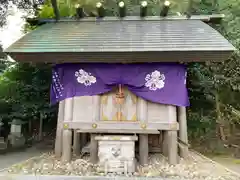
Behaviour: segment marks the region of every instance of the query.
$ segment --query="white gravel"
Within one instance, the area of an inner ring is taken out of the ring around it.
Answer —
[[[173,179],[180,180],[240,180],[240,177],[221,166],[212,162],[205,158],[191,151],[188,159],[180,159],[180,164],[174,166],[168,164],[166,158],[160,154],[154,154],[150,155],[149,160],[149,165],[144,167],[138,166],[136,172],[133,174],[123,174],[111,173],[106,175],[104,172],[99,172],[99,169],[97,165],[94,165],[89,162],[89,156],[84,156],[80,159],[81,158],[74,157],[72,163],[62,163],[60,160],[56,159],[52,153],[47,153],[24,162],[15,165],[5,170],[4,173],[11,174],[50,175],[57,175],[90,176],[109,176],[113,177],[117,176],[140,177],[160,177]]]

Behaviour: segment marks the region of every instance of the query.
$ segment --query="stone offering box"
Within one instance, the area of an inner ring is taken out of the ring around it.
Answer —
[[[98,142],[98,156],[100,168],[104,170],[104,172],[122,172],[126,173],[131,172],[129,173],[135,172],[135,143],[138,139],[138,137],[136,136],[131,136],[123,135],[119,136],[111,135],[104,135],[102,136],[96,136],[95,138]]]

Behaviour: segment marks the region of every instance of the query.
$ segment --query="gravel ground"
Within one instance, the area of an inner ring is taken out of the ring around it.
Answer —
[[[24,161],[32,157],[40,156],[42,153],[47,152],[45,149],[45,151],[37,149],[36,147],[31,147],[33,148],[28,148],[23,150],[15,151],[17,152],[12,152],[4,154],[0,154],[0,170],[8,167],[14,164],[18,163],[22,161]]]
[[[224,165],[225,166],[233,171],[238,172],[240,171],[240,159],[232,158],[233,157],[228,157],[214,156],[216,157],[212,157],[210,158],[217,162]]]
[[[114,177],[118,176],[139,177],[155,177],[168,178],[176,180],[239,180],[240,176],[237,175],[229,171],[225,168],[193,152],[190,152],[189,159],[180,159],[180,164],[173,166],[168,164],[166,158],[160,154],[154,154],[150,155],[149,160],[149,165],[144,167],[138,166],[137,171],[133,174],[120,174],[112,173],[107,175],[102,172],[99,172],[99,167],[96,165],[92,165],[89,161],[89,156],[83,156],[82,158],[74,157],[72,163],[62,163],[60,160],[56,159],[52,153],[47,153],[24,162],[15,165],[9,168],[3,172],[8,174],[43,175],[56,175],[89,176],[101,176]]]
[[[171,180],[173,179],[155,177],[112,177],[96,176],[92,177],[70,176],[62,176],[46,175],[38,176],[30,175],[8,176],[1,176],[1,173],[0,176],[0,180]]]

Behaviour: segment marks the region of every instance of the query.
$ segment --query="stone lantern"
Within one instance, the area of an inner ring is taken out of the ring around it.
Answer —
[[[15,147],[23,146],[25,143],[25,138],[22,134],[21,129],[22,131],[22,125],[26,123],[22,121],[17,119],[14,119],[13,121],[8,124],[11,124],[11,129],[10,134],[8,138],[9,141],[12,146]]]
[[[16,136],[21,136],[21,130],[23,122],[21,120],[17,120],[15,119],[10,123],[11,125],[11,132],[10,130],[11,134],[14,134]]]

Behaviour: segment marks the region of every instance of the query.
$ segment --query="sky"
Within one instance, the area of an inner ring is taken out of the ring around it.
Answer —
[[[8,12],[7,21],[6,25],[1,28],[0,29],[0,44],[2,44],[3,48],[4,49],[11,45],[13,43],[24,35],[23,29],[24,27],[25,22],[23,17],[26,15],[26,12],[17,8],[16,5],[11,4],[13,3],[10,3],[8,8]]]

